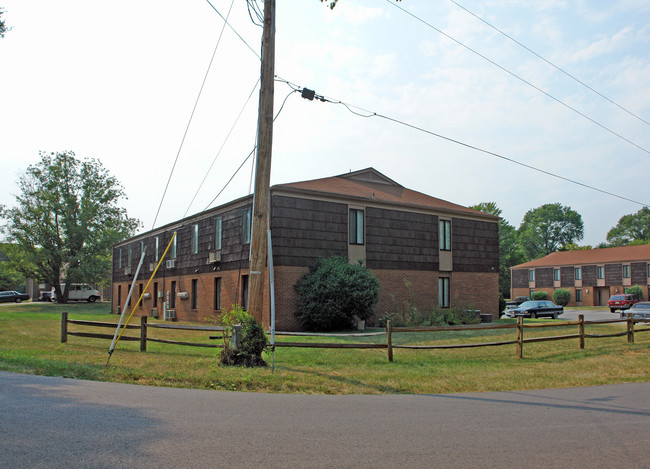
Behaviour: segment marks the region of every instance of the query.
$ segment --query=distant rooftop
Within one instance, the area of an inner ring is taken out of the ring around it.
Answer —
[[[629,262],[650,261],[650,244],[648,245],[643,245],[619,247],[603,248],[587,250],[565,251],[552,253],[542,258],[511,267],[514,269],[525,268],[558,266],[566,265],[570,266],[574,265],[601,264],[625,262]]]

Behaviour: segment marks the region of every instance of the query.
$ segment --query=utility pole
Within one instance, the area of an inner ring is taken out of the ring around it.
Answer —
[[[270,194],[270,181],[272,145],[274,85],[275,33],[275,0],[264,0],[264,21],[262,49],[260,97],[259,104],[258,133],[254,202],[252,214],[252,233],[250,251],[249,297],[248,308],[249,313],[258,320],[263,322],[263,308],[264,286],[266,275],[267,247],[267,232],[269,228]]]

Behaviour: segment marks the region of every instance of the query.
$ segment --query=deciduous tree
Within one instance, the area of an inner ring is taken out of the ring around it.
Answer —
[[[607,235],[607,245],[612,246],[623,246],[635,244],[646,244],[650,243],[650,208],[644,207],[635,213],[626,215],[621,217],[617,225],[610,229]]]
[[[2,212],[7,223],[6,231],[10,241],[16,244],[22,251],[23,258],[14,263],[25,271],[30,264],[35,271],[25,273],[54,286],[59,301],[67,302],[67,290],[70,284],[76,282],[106,282],[110,278],[111,266],[111,247],[114,243],[133,235],[140,222],[128,217],[125,210],[117,204],[125,195],[121,184],[95,159],[78,160],[73,152],[49,153],[40,152],[41,161],[31,165],[18,181],[19,193],[16,197],[16,206]],[[60,283],[67,283],[66,291],[61,291]]]
[[[557,251],[583,238],[584,227],[581,215],[567,206],[563,206],[559,203],[541,205],[537,208],[529,210],[525,215],[518,231],[519,242],[525,253],[528,260],[535,259]]]

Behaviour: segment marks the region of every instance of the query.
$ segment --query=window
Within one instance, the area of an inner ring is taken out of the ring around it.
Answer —
[[[214,279],[214,302],[213,309],[216,310],[221,310],[221,288],[222,280],[219,276]]]
[[[581,280],[581,268],[579,267],[577,268],[575,268],[575,280]]]
[[[121,297],[122,289],[121,285],[118,285],[117,296],[117,303],[118,307],[121,306]]]
[[[129,266],[129,268],[132,264],[133,250],[132,246],[129,246],[128,251],[128,261],[127,266]]]
[[[560,281],[560,269],[554,269],[553,273],[554,277],[554,281]]]
[[[535,270],[529,270],[529,282],[535,282]]]
[[[143,285],[141,282],[139,285],[139,299],[142,298],[143,292]],[[143,307],[143,301],[141,300],[140,299],[138,307],[141,308]]]
[[[623,278],[630,278],[630,265],[623,265]]]
[[[159,238],[157,235],[155,238],[155,254],[154,252],[155,258],[155,262],[158,262],[159,260]]]
[[[597,278],[600,279],[604,279],[604,266],[598,266],[597,269]]]
[[[170,258],[176,258],[177,256],[177,248],[176,250],[177,244],[177,236],[174,236],[171,246],[170,251]]]
[[[176,305],[176,281],[172,281],[171,283],[170,304],[169,308],[171,309],[175,309]]]
[[[153,306],[155,309],[158,305],[158,282],[154,282],[153,287]]]
[[[252,208],[248,207],[243,209],[242,214],[242,243],[245,244],[250,243],[251,239],[251,209]]]
[[[248,303],[249,281],[249,276],[247,275],[243,275],[242,278],[242,296],[241,305],[243,310],[246,311],[248,310]]]
[[[440,250],[445,251],[451,251],[451,220],[440,220],[439,225]]]
[[[438,293],[439,299],[439,307],[446,308],[450,308],[450,301],[449,303],[450,295],[450,279],[447,277],[439,277],[439,289]]]
[[[582,293],[582,289],[576,289],[575,292],[576,303],[577,301],[578,303],[583,301]]]
[[[222,218],[218,216],[215,220],[215,250],[220,250],[222,247]]]
[[[193,224],[192,227],[192,233],[191,246],[192,254],[197,254],[198,252],[198,235],[199,231],[198,228],[199,228],[198,224]]]
[[[349,214],[349,244],[364,245],[364,211],[356,209],[350,209]]]
[[[191,309],[195,310],[198,309],[198,279],[192,279],[191,284]]]
[[[119,249],[118,252],[118,268],[120,268],[121,269],[123,265],[122,264],[122,249]]]

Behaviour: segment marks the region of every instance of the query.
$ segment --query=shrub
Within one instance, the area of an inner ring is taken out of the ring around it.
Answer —
[[[223,313],[217,322],[225,328],[223,335],[224,347],[219,356],[219,362],[221,365],[254,367],[257,366],[266,366],[266,362],[262,358],[262,354],[266,349],[268,344],[268,340],[262,325],[246,311],[243,311],[239,305],[234,305],[231,309]],[[241,336],[239,346],[237,350],[232,348],[231,338],[233,326],[238,324],[242,325]]]
[[[393,305],[393,311],[384,313],[379,319],[379,325],[384,328],[388,319],[394,327],[405,327],[423,325],[427,325],[427,315],[419,310],[416,304],[411,282],[405,278],[403,280],[404,285],[409,292],[409,296],[408,300],[404,300],[400,308],[394,294],[389,294]]]
[[[536,291],[531,294],[531,300],[541,301],[543,300],[547,300],[548,298],[548,293],[544,291]]]
[[[309,330],[333,330],[351,328],[356,317],[361,320],[366,320],[371,317],[375,305],[377,301],[380,287],[376,278],[361,264],[352,265],[343,257],[320,258],[309,272],[299,279],[295,286],[298,310],[295,315],[304,327]]]
[[[554,303],[555,303],[562,306],[566,306],[569,302],[571,298],[571,294],[570,290],[566,289],[556,289],[553,294],[553,299]]]
[[[499,313],[503,312],[506,308],[506,301],[504,298],[502,293],[499,293]]]
[[[643,289],[640,285],[635,285],[625,289],[625,293],[634,295],[634,296],[640,300],[644,300]]]
[[[429,322],[427,325],[436,326],[449,325],[476,324],[480,323],[480,315],[475,312],[474,308],[463,305],[459,305],[449,309],[435,308],[431,314]]]

